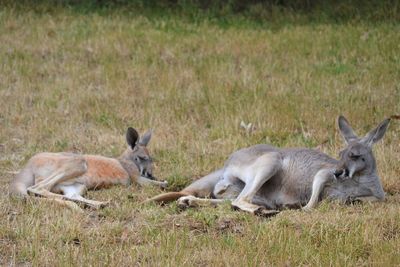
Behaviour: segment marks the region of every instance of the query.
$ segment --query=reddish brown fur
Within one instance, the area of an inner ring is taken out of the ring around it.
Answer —
[[[86,173],[84,174],[86,182],[85,183],[89,189],[98,189],[110,186],[114,184],[129,184],[129,175],[127,172],[116,159],[108,158],[100,156],[86,155],[84,157],[87,163],[88,168]]]
[[[152,173],[152,160],[146,147],[151,138],[151,131],[146,132],[143,137],[139,139],[139,135],[135,129],[129,127],[126,134],[126,139],[129,146],[122,155],[117,158],[111,158],[95,155],[83,155],[71,153],[52,153],[46,152],[37,154],[31,158],[26,166],[15,177],[10,186],[10,193],[20,196],[34,195],[53,199],[61,203],[67,204],[76,209],[80,209],[70,201],[78,202],[94,208],[98,208],[106,205],[106,203],[97,201],[89,200],[82,197],[89,189],[98,189],[118,184],[129,185],[132,181],[141,185],[155,185],[163,187],[167,187],[167,182],[162,182],[154,180]]]
[[[116,184],[129,184],[130,176],[135,179],[140,174],[136,169],[129,175],[125,169],[122,166],[118,160],[97,155],[84,155],[82,156],[78,155],[59,153],[40,153],[32,158],[30,163],[38,169],[43,168],[57,169],[64,165],[67,161],[71,161],[71,155],[73,159],[81,159],[86,163],[87,171],[79,177],[74,178],[88,187],[88,189],[101,189]],[[35,183],[38,183],[45,178],[41,176],[35,176]]]

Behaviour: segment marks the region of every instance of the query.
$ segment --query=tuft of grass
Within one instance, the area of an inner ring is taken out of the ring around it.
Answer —
[[[323,265],[348,266],[362,265],[395,266],[400,264],[399,163],[399,123],[393,120],[383,141],[375,147],[378,169],[387,197],[387,202],[345,206],[324,202],[313,213],[288,210],[269,220],[230,210],[230,204],[182,211],[174,204],[163,206],[139,204],[144,200],[162,191],[154,188],[124,187],[117,186],[106,190],[88,192],[88,198],[99,200],[111,200],[111,205],[99,211],[86,211],[83,215],[35,198],[23,200],[8,198],[8,185],[14,175],[34,153],[45,151],[61,151],[118,156],[126,147],[124,134],[127,127],[132,126],[143,132],[149,128],[155,129],[150,149],[155,159],[155,175],[170,182],[170,190],[178,190],[198,178],[222,166],[228,155],[239,148],[260,143],[271,143],[277,146],[297,146],[314,147],[321,144],[326,153],[335,156],[343,145],[334,122],[338,114],[345,114],[359,134],[363,134],[386,117],[400,112],[399,25],[394,22],[398,15],[396,2],[384,1],[371,13],[374,0],[357,10],[346,1],[332,9],[321,2],[307,7],[276,5],[266,10],[261,2],[236,11],[234,1],[230,9],[221,7],[210,13],[198,13],[194,7],[168,6],[151,14],[148,5],[136,10],[123,1],[112,1],[112,6],[93,5],[94,1],[39,1],[34,6],[2,1],[0,5],[0,196],[0,265],[99,265],[122,266],[140,265],[213,266]],[[251,133],[244,132],[239,126],[241,121],[255,125]]]

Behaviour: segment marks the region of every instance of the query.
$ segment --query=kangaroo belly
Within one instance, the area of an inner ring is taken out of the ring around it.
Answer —
[[[328,156],[316,150],[304,149],[292,149],[284,151],[282,159],[282,169],[277,175],[270,180],[270,184],[266,183],[263,187],[265,195],[270,195],[274,197],[274,204],[279,208],[291,208],[303,206],[308,202],[311,196],[313,180],[318,171],[336,164],[336,161]]]
[[[252,202],[255,204],[264,206],[271,209],[296,208],[300,208],[301,206],[306,204],[311,194],[311,185],[309,186],[302,182],[298,181],[298,183],[293,183],[287,180],[288,177],[282,176],[282,173],[278,173],[264,184],[257,193],[254,197]]]
[[[259,192],[254,196],[252,203],[259,205],[264,206],[270,209],[275,209],[296,208],[300,208],[306,204],[311,195],[311,190],[305,194],[289,194],[284,191],[272,190],[261,188]]]

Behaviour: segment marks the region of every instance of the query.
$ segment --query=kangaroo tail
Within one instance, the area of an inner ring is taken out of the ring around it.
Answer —
[[[10,194],[15,196],[24,197],[28,195],[27,188],[33,185],[35,179],[33,174],[30,168],[24,168],[17,174],[11,183],[9,188]]]
[[[156,196],[143,202],[145,203],[152,202],[165,203],[170,202],[176,200],[181,197],[190,195],[198,197],[208,197],[212,195],[215,186],[220,179],[223,173],[223,169],[220,169],[209,174],[195,181],[181,191],[179,192],[174,192],[164,193]]]
[[[161,203],[167,203],[178,199],[181,197],[190,195],[190,193],[186,193],[181,191],[179,192],[171,192],[160,194],[143,202],[144,203],[154,202]]]

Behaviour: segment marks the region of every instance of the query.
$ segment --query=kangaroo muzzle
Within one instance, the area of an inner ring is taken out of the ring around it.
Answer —
[[[151,180],[155,180],[155,178],[152,174],[152,173],[147,171],[147,170],[142,169],[140,172],[140,174],[141,176]]]
[[[344,172],[344,170],[342,169],[336,169],[334,173],[335,177],[337,178],[341,176]]]
[[[338,179],[344,179],[349,177],[349,178],[352,178],[350,177],[349,176],[350,173],[348,169],[346,168],[337,168],[334,172],[334,176]]]

